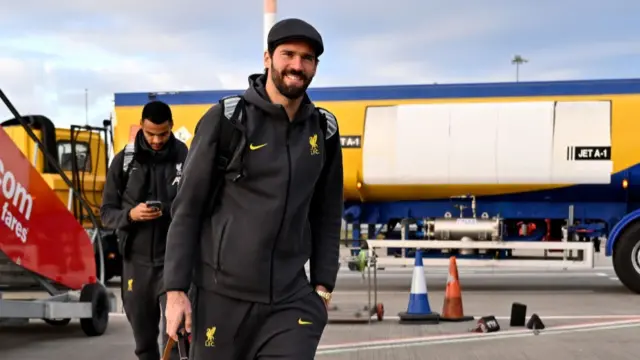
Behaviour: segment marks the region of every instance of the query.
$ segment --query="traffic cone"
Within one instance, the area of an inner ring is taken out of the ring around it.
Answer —
[[[456,256],[451,256],[449,263],[449,273],[447,282],[442,314],[440,318],[442,321],[459,322],[475,320],[473,316],[465,316],[463,310],[462,298],[456,259]]]
[[[425,277],[421,250],[416,250],[415,255],[415,264],[412,279],[409,301],[407,311],[398,314],[400,324],[439,324],[439,314],[432,311],[429,302]]]

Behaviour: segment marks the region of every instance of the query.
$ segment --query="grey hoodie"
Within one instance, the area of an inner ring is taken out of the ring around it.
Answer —
[[[265,75],[256,74],[249,77],[250,86],[245,92],[245,142],[240,142],[244,147],[244,177],[236,182],[226,181],[219,195],[220,202],[212,216],[206,217],[203,212],[210,200],[205,197],[213,181],[216,139],[218,135],[218,121],[228,121],[220,117],[220,105],[214,105],[201,119],[187,158],[179,190],[172,207],[173,220],[169,230],[165,262],[165,289],[187,291],[192,281],[198,286],[231,297],[252,302],[271,303],[293,299],[308,294],[315,285],[324,285],[330,292],[334,288],[339,266],[339,242],[343,203],[343,180],[342,157],[338,131],[325,141],[321,127],[321,118],[316,108],[306,96],[294,120],[290,122],[284,108],[269,101],[264,88]],[[310,281],[305,275],[304,264],[310,259]],[[233,168],[240,157],[234,156]]]

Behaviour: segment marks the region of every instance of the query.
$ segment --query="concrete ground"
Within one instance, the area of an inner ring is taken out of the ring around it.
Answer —
[[[459,270],[465,315],[479,316],[496,315],[502,331],[486,334],[469,333],[468,329],[475,326],[476,321],[460,323],[441,323],[437,325],[398,325],[397,313],[406,309],[412,269],[390,269],[380,272],[378,301],[385,305],[385,321],[361,325],[329,324],[317,353],[317,359],[498,359],[513,360],[545,357],[549,359],[612,359],[637,359],[640,348],[637,338],[640,333],[640,295],[632,294],[623,287],[606,261],[600,261],[595,269],[575,271],[538,271],[534,269],[498,270],[468,268]],[[25,326],[0,326],[0,347],[3,360],[59,359],[86,358],[89,353],[94,360],[109,359],[135,360],[131,330],[118,308],[113,315],[107,333],[98,338],[86,338],[75,321],[63,328],[54,328],[37,321]],[[340,273],[334,302],[340,307],[354,308],[363,306],[367,302],[366,285],[359,274],[345,270]],[[537,335],[525,328],[509,329],[509,314],[513,301],[528,305],[527,316],[537,313],[547,327]],[[425,269],[429,303],[434,311],[441,311],[447,274],[445,269]],[[5,297],[34,297],[33,293],[12,293]]]

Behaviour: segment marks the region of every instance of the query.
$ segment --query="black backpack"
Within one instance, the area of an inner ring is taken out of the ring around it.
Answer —
[[[213,191],[211,195],[206,215],[211,215],[213,213],[218,193],[231,160],[237,148],[242,135],[241,131],[235,126],[238,122],[242,125],[244,118],[244,100],[242,96],[235,95],[223,98],[219,102],[222,117],[220,123],[219,139],[216,154],[215,164],[216,170],[216,182],[213,186]],[[321,119],[320,125],[326,141],[333,138],[337,131],[337,121],[334,115],[326,109],[320,107],[316,107]],[[334,146],[325,146],[327,149],[327,158],[333,157]],[[242,177],[242,168],[239,173],[235,176],[233,182]],[[195,129],[195,133],[199,129],[197,124]]]

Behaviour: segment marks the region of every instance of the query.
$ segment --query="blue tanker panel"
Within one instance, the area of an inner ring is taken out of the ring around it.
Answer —
[[[308,92],[313,101],[368,101],[394,99],[410,100],[415,99],[444,99],[467,98],[508,97],[550,96],[600,95],[609,94],[633,94],[640,93],[640,79],[613,79],[609,80],[553,81],[539,82],[521,82],[458,84],[417,85],[401,85],[338,87],[310,88]],[[171,105],[184,105],[207,104],[215,103],[223,97],[243,93],[244,89],[231,90],[166,92],[115,93],[115,106],[142,106],[147,103],[152,96]]]
[[[569,206],[574,205],[574,215],[577,220],[583,218],[600,219],[609,223],[610,229],[628,213],[640,204],[629,204],[628,193],[640,194],[640,184],[630,183],[629,188],[623,189],[622,182],[626,174],[640,173],[640,165],[635,165],[627,170],[614,174],[610,185],[578,185],[555,189],[534,191],[522,193],[477,197],[477,216],[486,211],[490,216],[499,215],[504,218],[521,219],[525,218],[550,219],[564,219],[568,217]],[[345,214],[352,213],[357,208],[356,217],[359,222],[365,224],[369,223],[384,224],[393,219],[435,217],[442,217],[446,212],[450,212],[455,216],[459,216],[459,211],[453,205],[459,203],[468,203],[468,200],[454,200],[444,199],[438,200],[358,203],[350,202],[345,203]],[[470,210],[466,209],[465,216],[470,215]]]
[[[574,204],[574,212],[576,219],[585,218],[601,219],[613,224],[627,213],[628,205],[622,202],[546,202],[542,200],[538,202],[511,202],[507,200],[497,201],[491,201],[480,198],[477,205],[477,215],[486,212],[491,216],[499,215],[503,218],[523,219],[564,219],[568,217],[569,206]],[[345,203],[346,213],[350,212],[353,205],[360,208],[359,222],[365,224],[383,224],[392,219],[432,217],[443,217],[446,212],[451,212],[455,218],[459,213],[453,205],[462,201],[404,201],[400,202],[359,204],[355,203]],[[465,211],[465,216],[470,216],[470,210]]]

